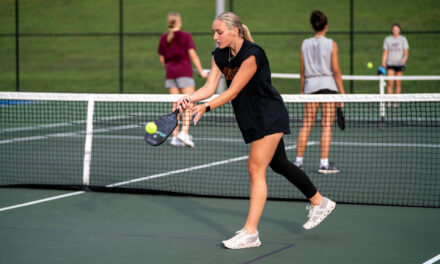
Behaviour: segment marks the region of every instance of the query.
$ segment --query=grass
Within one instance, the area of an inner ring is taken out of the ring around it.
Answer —
[[[20,33],[74,33],[113,33],[115,36],[70,36],[56,37],[20,36],[20,91],[27,91],[118,93],[119,89],[119,1],[112,0],[80,1],[60,1],[35,0],[31,1],[20,1]],[[265,49],[271,65],[272,72],[299,73],[299,50],[302,40],[313,35],[308,22],[311,11],[321,9],[329,18],[329,36],[338,43],[340,64],[343,74],[350,74],[350,38],[348,34],[336,34],[350,29],[349,1],[299,1],[279,0],[275,2],[259,0],[242,0],[233,2],[233,9],[254,34],[255,41]],[[128,35],[124,37],[124,93],[168,93],[163,86],[165,72],[158,61],[157,48],[160,34],[166,30],[166,13],[173,10],[181,13],[183,20],[183,31],[209,33],[215,10],[213,1],[190,0],[182,1],[173,0],[155,1],[130,0],[124,2],[124,32],[129,33],[147,32],[156,34],[151,36],[136,36]],[[438,48],[440,34],[406,34],[404,31],[437,30],[440,19],[440,2],[433,0],[414,1],[406,0],[393,1],[372,0],[368,1],[354,1],[354,31],[388,31],[392,23],[400,22],[410,45],[410,55],[405,75],[440,75],[440,52]],[[381,60],[383,38],[388,34],[356,34],[354,38],[354,75],[374,75]],[[0,91],[15,91],[15,37],[3,35],[0,39]],[[15,34],[15,0],[5,0],[0,3],[0,34]],[[193,35],[204,68],[210,68],[211,51],[215,48],[211,35]],[[299,81],[274,79],[274,84],[281,93],[299,93]],[[404,92],[440,92],[438,82],[426,84],[412,90],[412,84],[404,84]],[[354,85],[354,93],[377,93],[378,85]],[[305,34],[287,35],[268,35],[260,32],[281,32],[301,31]],[[370,61],[376,66],[369,70],[365,64]],[[196,77],[198,88],[204,81]]]

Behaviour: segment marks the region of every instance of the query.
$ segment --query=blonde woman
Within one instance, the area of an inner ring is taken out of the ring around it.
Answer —
[[[248,29],[234,13],[228,12],[219,15],[213,22],[212,29],[218,47],[213,53],[211,71],[205,85],[195,92],[178,100],[177,105],[182,104],[184,109],[191,108],[194,114],[194,124],[196,124],[204,114],[231,101],[237,122],[245,142],[251,144],[248,162],[248,167],[251,189],[248,216],[243,228],[236,233],[231,239],[223,241],[223,245],[227,248],[235,249],[256,247],[261,244],[257,227],[259,223],[267,197],[266,170],[268,166],[285,177],[301,191],[311,203],[308,221],[302,226],[306,229],[311,229],[320,223],[335,207],[335,203],[321,195],[305,173],[287,160],[283,139],[283,134],[290,134],[288,112],[280,95],[271,84],[271,74],[268,61],[263,49],[254,43]],[[203,104],[191,107],[191,103],[210,98],[215,92],[223,73],[229,88],[217,97]]]
[[[181,31],[182,22],[179,14],[175,12],[170,12],[167,18],[169,31],[161,36],[158,50],[160,62],[166,70],[166,76],[165,87],[169,89],[169,94],[190,94],[194,92],[195,88],[191,63],[191,59],[201,77],[207,78],[207,74],[203,72],[202,66],[198,56],[195,50],[196,48],[194,42],[190,33]],[[189,135],[189,130],[191,115],[191,111],[186,111],[182,119],[182,125],[180,133],[178,127],[173,131],[173,135],[170,144],[177,147],[184,146],[194,147],[194,143],[191,135]],[[176,107],[173,103],[173,109]]]

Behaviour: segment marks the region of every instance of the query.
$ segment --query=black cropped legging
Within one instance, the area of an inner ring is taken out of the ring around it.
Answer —
[[[293,164],[288,160],[286,155],[285,146],[282,138],[281,138],[274,155],[269,165],[273,171],[282,175],[290,182],[298,188],[308,199],[312,197],[317,193],[317,189],[304,171]]]

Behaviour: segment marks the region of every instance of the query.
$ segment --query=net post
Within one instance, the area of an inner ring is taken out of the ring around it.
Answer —
[[[87,187],[90,183],[90,173],[91,155],[92,149],[93,127],[93,123],[94,105],[95,101],[91,98],[88,102],[87,120],[86,127],[86,131],[85,146],[84,151],[83,172],[83,185]]]

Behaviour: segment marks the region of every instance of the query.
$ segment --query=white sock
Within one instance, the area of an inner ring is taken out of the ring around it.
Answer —
[[[303,157],[296,157],[296,159],[295,163],[299,165],[302,165],[303,163]]]
[[[320,166],[326,167],[329,166],[329,160],[327,159],[321,159],[320,162]]]

